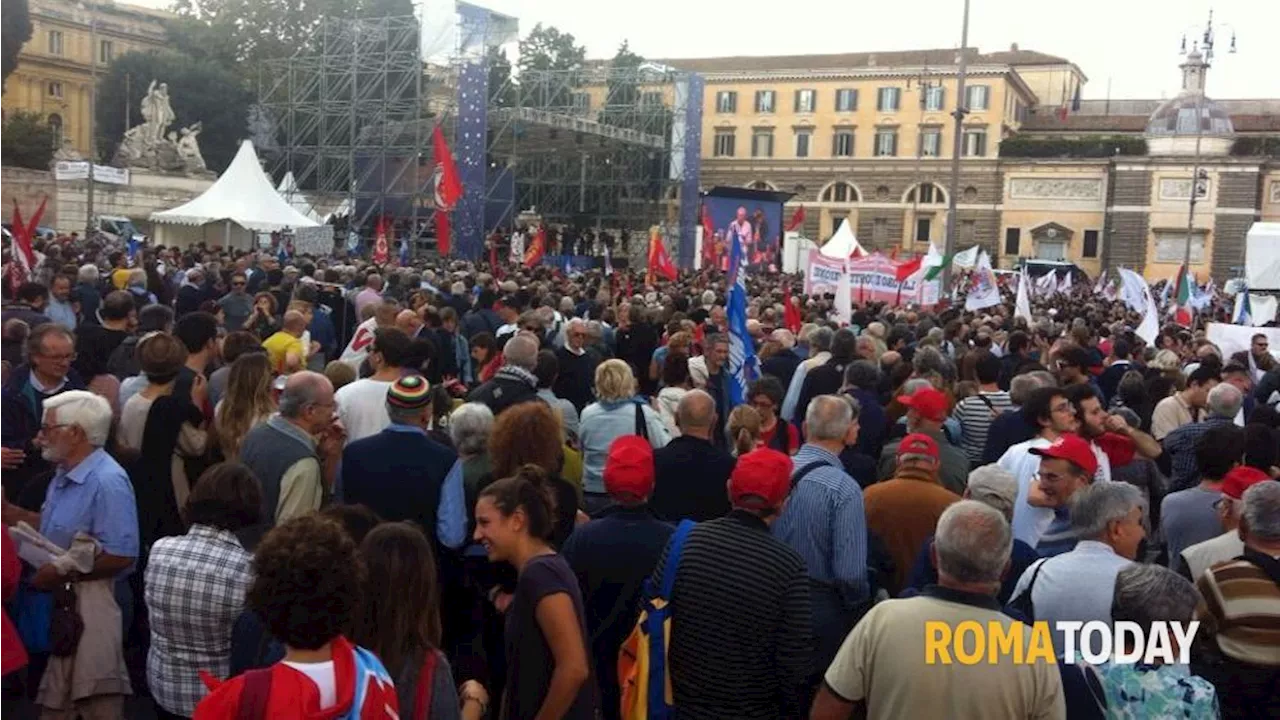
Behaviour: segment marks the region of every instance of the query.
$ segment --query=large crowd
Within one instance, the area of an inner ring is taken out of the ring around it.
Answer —
[[[3,331],[4,704],[51,718],[134,718],[148,697],[158,718],[849,718],[1280,718],[1280,363],[1261,332],[1246,351],[1225,355],[1202,331],[1168,324],[1150,344],[1135,333],[1140,316],[1085,289],[1034,304],[1030,322],[1006,303],[973,313],[950,301],[928,308],[856,304],[847,327],[836,324],[832,296],[803,297],[799,277],[761,271],[747,278],[746,332],[759,373],[735,391],[726,276],[715,270],[656,280],[624,268],[578,272],[437,258],[377,266],[365,260],[210,248],[143,247],[132,257],[96,238],[39,241],[39,263],[25,279],[7,272]],[[926,664],[925,621],[1011,625],[1034,622],[1201,622],[1188,662],[1014,662]],[[658,655],[636,658],[637,625],[659,611],[670,620]]]

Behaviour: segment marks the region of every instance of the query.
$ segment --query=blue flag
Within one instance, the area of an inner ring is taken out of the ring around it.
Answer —
[[[564,257],[564,268],[563,272],[567,278],[572,272],[571,256],[567,254]]]
[[[1232,323],[1239,325],[1253,326],[1250,295],[1247,289],[1246,289],[1237,294]]]
[[[127,260],[129,266],[133,266],[139,249],[139,243],[136,237],[130,237],[127,244]]]
[[[401,240],[399,251],[399,263],[401,267],[406,267],[409,263],[408,239]]]
[[[287,264],[289,258],[283,238],[280,242],[278,249],[277,261],[282,265]]]
[[[730,254],[729,277],[730,286],[728,298],[727,316],[730,340],[729,365],[730,381],[728,385],[730,404],[735,407],[746,402],[748,385],[758,378],[758,368],[752,339],[747,331],[747,291],[745,281],[745,260],[740,239],[734,237]]]

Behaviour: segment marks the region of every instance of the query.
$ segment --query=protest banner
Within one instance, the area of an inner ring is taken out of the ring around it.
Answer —
[[[926,308],[936,304],[939,296],[939,281],[922,281],[923,273],[917,273],[900,284],[896,278],[896,269],[902,263],[886,257],[878,252],[868,256],[849,260],[851,295],[854,303],[880,302],[895,305],[915,304]],[[805,294],[816,295],[835,294],[845,265],[844,260],[825,256],[815,249],[810,251],[805,284]]]

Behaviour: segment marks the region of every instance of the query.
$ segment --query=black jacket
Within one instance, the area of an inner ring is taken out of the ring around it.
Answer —
[[[594,377],[597,366],[602,362],[601,356],[592,348],[587,348],[582,355],[577,355],[565,348],[556,350],[559,367],[558,374],[552,389],[556,396],[571,401],[580,414],[588,404],[594,401]]]
[[[771,375],[779,379],[784,390],[789,387],[796,369],[802,360],[792,349],[784,349],[765,360],[761,365],[761,369],[764,374]]]
[[[537,395],[536,383],[530,374],[529,378],[524,377],[510,366],[505,366],[497,371],[492,379],[476,388],[468,396],[468,401],[481,403],[489,407],[495,416],[508,408],[520,403],[538,400]]]
[[[688,518],[699,522],[721,517],[730,510],[726,485],[736,463],[734,456],[705,440],[688,436],[681,436],[671,440],[666,447],[654,451],[655,488],[649,505],[660,518],[672,522]]]
[[[843,384],[844,372],[848,363],[832,359],[826,363],[810,370],[806,375],[796,407],[795,418],[805,418],[809,404],[814,397],[827,394],[838,394]]]

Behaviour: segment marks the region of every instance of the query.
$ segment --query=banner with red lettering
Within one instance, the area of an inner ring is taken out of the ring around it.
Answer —
[[[853,302],[858,303],[878,302],[893,305],[915,304],[926,308],[936,304],[939,297],[939,281],[924,281],[919,273],[899,283],[896,277],[898,268],[910,262],[893,260],[878,252],[867,256],[849,260],[850,280]],[[805,294],[812,295],[835,294],[844,268],[844,259],[823,256],[817,248],[810,250],[805,282]]]

